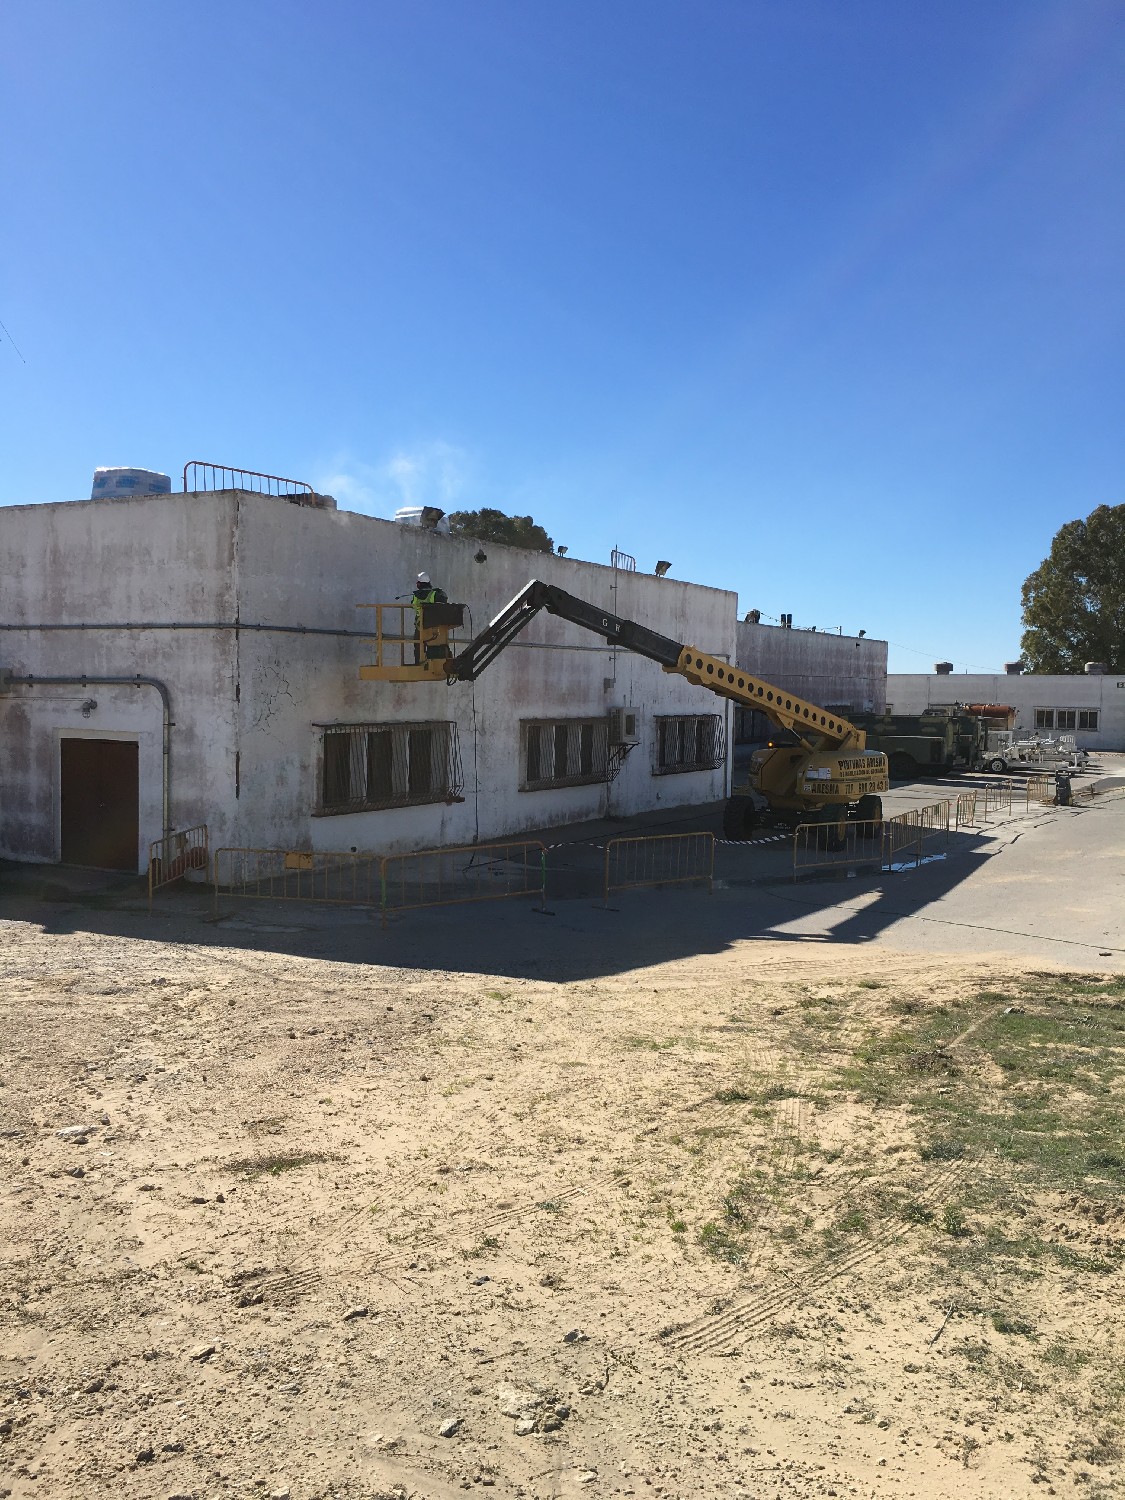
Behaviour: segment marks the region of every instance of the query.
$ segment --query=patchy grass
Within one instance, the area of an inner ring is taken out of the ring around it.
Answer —
[[[1125,1078],[1125,981],[1089,982],[1068,976],[1035,975],[1009,993],[989,991],[953,1006],[925,1007],[907,1015],[902,1001],[892,1004],[893,1015],[860,1039],[849,1062],[837,1070],[838,1083],[863,1104],[904,1107],[916,1120],[924,1162],[951,1162],[964,1158],[998,1160],[1018,1169],[1029,1187],[1085,1191],[1102,1198],[1119,1198],[1125,1190],[1125,1152],[1121,1147],[1119,1085]]]
[[[705,1223],[699,1233],[699,1243],[706,1253],[718,1260],[733,1264],[740,1264],[744,1257],[744,1249],[738,1238],[727,1229],[714,1222]]]
[[[229,1163],[229,1169],[252,1180],[265,1176],[279,1177],[283,1172],[294,1170],[307,1165],[315,1164],[335,1159],[329,1152],[288,1152],[280,1151],[241,1159]]]

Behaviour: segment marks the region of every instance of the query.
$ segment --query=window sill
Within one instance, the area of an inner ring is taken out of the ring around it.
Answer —
[[[709,772],[722,769],[725,764],[724,760],[700,764],[668,766],[662,767],[654,767],[651,773],[655,776],[663,776],[688,773]]]
[[[580,786],[601,785],[605,782],[605,773],[600,774],[540,783],[521,784],[518,790],[522,793],[531,793],[567,789]]]
[[[314,809],[311,816],[315,818],[341,817],[367,813],[391,811],[411,807],[441,804],[451,805],[465,802],[464,796],[447,793],[438,793],[433,795],[373,804],[350,805],[345,807],[322,808]]]

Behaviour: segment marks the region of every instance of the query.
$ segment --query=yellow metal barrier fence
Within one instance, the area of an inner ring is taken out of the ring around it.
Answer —
[[[836,824],[815,823],[799,825],[794,831],[792,856],[794,881],[805,871],[868,863],[881,866],[885,824],[878,820],[849,822],[842,836]]]
[[[205,823],[175,832],[151,843],[148,866],[148,902],[151,911],[154,892],[184,877],[189,870],[209,871],[209,830]]]
[[[607,904],[611,892],[625,889],[706,881],[709,893],[713,893],[715,835],[709,832],[690,832],[677,834],[616,838],[608,841],[605,850],[603,900]]]
[[[955,821],[955,829],[974,826],[976,822],[977,792],[960,793],[956,798]]]
[[[1054,802],[1055,792],[1054,778],[1043,774],[1028,775],[1025,787],[1025,811],[1030,809],[1033,802],[1044,803]]]
[[[380,904],[380,856],[348,852],[294,851],[229,847],[216,850],[214,865],[214,899],[217,908],[221,891],[228,896],[255,899],[306,901],[375,906]]]
[[[412,852],[382,857],[380,875],[380,899],[384,926],[388,912],[523,896],[539,896],[542,906],[546,901],[546,846],[537,840],[520,840]]]
[[[802,824],[795,829],[793,840],[793,876],[795,880],[808,870],[871,864],[890,871],[908,862],[920,863],[926,841],[943,835],[947,840],[956,815],[953,801],[945,800],[873,822],[848,822],[842,832],[836,824]]]
[[[987,821],[990,813],[997,812],[1012,812],[1012,785],[1010,781],[998,785],[987,785],[977,790],[977,806],[981,821]]]

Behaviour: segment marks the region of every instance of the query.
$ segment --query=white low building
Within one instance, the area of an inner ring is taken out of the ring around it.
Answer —
[[[372,659],[373,615],[355,606],[409,596],[418,569],[470,610],[477,631],[535,575],[675,639],[733,661],[737,599],[730,592],[515,548],[479,543],[355,514],[242,491],[220,491],[0,508],[0,856],[144,870],[150,844],[166,829],[208,823],[213,846],[391,852],[487,840],[538,827],[716,800],[726,792],[730,704],[649,662],[544,614],[472,685],[361,682],[358,668]],[[611,709],[638,708],[638,744],[614,749]]]
[[[1015,710],[1015,730],[1022,735],[1074,735],[1080,748],[1113,751],[1125,750],[1125,673],[1092,673],[1080,675],[1041,675],[1014,672],[993,674],[936,672],[932,674],[889,674],[887,681],[887,707],[900,714],[918,714],[931,705],[988,704],[1007,706]]]

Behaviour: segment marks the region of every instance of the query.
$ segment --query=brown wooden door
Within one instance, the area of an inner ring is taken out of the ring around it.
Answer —
[[[137,742],[62,738],[61,743],[61,858],[64,863],[108,869],[137,870],[139,821],[138,747]]]

